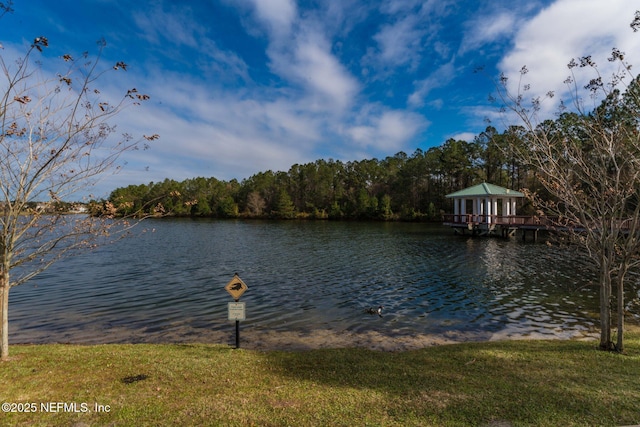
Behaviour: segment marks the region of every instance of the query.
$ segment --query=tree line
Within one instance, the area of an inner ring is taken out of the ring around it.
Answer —
[[[236,179],[225,181],[214,178],[196,177],[179,182],[169,178],[163,181],[117,188],[110,195],[107,202],[110,211],[116,211],[118,215],[164,215],[188,217],[235,218],[318,219],[440,221],[443,213],[451,209],[447,194],[484,181],[515,189],[540,187],[533,172],[518,161],[512,148],[524,144],[524,128],[512,127],[501,133],[490,125],[470,142],[462,140],[450,139],[443,144],[425,151],[418,149],[410,155],[403,152],[381,159],[367,159],[358,161],[320,160],[304,164],[294,164],[287,172],[267,170],[240,181]],[[94,204],[94,212],[99,213],[104,209],[104,204]]]

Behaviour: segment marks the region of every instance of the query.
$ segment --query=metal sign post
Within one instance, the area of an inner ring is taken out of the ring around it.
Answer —
[[[228,303],[228,316],[229,320],[235,320],[236,328],[236,348],[240,348],[240,340],[239,335],[240,337],[239,328],[240,320],[245,320],[245,303],[240,301],[239,303],[237,299],[236,302]]]
[[[236,345],[236,349],[240,348],[240,330],[239,326],[240,320],[245,320],[246,316],[245,311],[245,302],[239,302],[240,296],[248,289],[247,285],[242,281],[236,273],[231,281],[225,286],[225,290],[234,298],[235,302],[233,303],[228,303],[228,320],[235,320],[236,328],[236,334],[235,339]]]

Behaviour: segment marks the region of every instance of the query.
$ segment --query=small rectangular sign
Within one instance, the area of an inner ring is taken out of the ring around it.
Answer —
[[[228,304],[228,320],[245,320],[245,302],[233,302]]]

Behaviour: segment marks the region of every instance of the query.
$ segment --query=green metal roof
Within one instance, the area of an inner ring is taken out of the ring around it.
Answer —
[[[524,197],[524,194],[518,191],[509,189],[496,185],[483,182],[483,183],[446,195],[447,198],[467,198],[489,196],[520,197]]]

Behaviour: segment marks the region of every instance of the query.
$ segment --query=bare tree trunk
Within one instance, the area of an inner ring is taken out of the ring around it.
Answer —
[[[0,271],[0,313],[1,329],[0,333],[1,337],[0,350],[0,360],[7,360],[9,356],[8,329],[8,313],[9,291],[9,282],[5,276],[4,272]]]
[[[611,279],[609,272],[608,264],[603,261],[600,273],[600,320],[601,324],[600,343],[599,347],[603,350],[609,350],[611,347],[611,308],[610,304],[611,296]]]
[[[624,273],[620,273],[617,278],[617,335],[616,350],[619,352],[623,352],[624,348],[623,347],[624,320]]]

